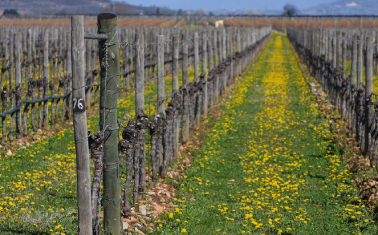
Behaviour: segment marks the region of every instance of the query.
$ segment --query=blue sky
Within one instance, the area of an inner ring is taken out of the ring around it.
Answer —
[[[334,2],[337,0],[310,0],[312,1],[304,0],[209,0],[158,0],[117,0],[129,3],[135,5],[151,6],[152,5],[169,7],[171,9],[196,9],[201,6],[208,10],[231,9],[243,9],[250,8],[261,9],[265,9],[280,10],[287,3],[293,4],[299,9],[301,9],[317,5],[317,4]]]

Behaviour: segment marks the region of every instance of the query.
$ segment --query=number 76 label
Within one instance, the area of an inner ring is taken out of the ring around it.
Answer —
[[[84,112],[86,108],[85,105],[85,100],[82,98],[73,98],[73,112]]]

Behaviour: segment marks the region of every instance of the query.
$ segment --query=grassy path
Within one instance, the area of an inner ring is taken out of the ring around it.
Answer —
[[[288,234],[376,234],[377,227],[373,217],[365,208],[359,197],[358,192],[347,166],[343,161],[335,144],[327,121],[324,114],[320,112],[301,71],[298,65],[300,62],[286,37],[274,33],[272,38],[259,58],[244,76],[217,122],[211,124],[212,130],[200,148],[193,152],[196,157],[187,173],[187,177],[182,181],[174,202],[177,206],[174,211],[165,215],[157,223],[156,233],[167,234]]]

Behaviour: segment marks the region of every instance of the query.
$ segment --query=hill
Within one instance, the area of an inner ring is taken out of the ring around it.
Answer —
[[[301,14],[318,15],[378,15],[378,0],[340,0],[332,3],[326,4],[322,4],[302,10]]]
[[[147,7],[143,6],[137,6],[121,2],[114,2],[110,0],[0,0],[0,10],[11,9],[17,10],[21,16],[34,16],[50,14],[59,15],[75,14],[96,15],[102,12],[112,12],[118,15],[155,15],[157,12],[161,15],[173,15],[174,11],[167,8],[161,8],[154,6]]]

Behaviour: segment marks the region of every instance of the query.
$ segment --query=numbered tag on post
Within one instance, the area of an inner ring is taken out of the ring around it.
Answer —
[[[74,113],[83,112],[86,110],[85,103],[85,102],[84,98],[73,98],[73,111]]]

